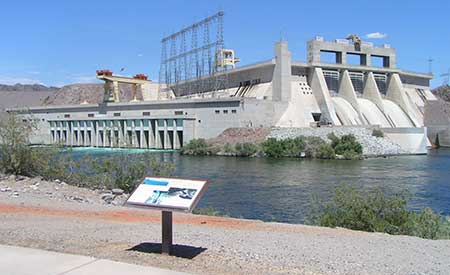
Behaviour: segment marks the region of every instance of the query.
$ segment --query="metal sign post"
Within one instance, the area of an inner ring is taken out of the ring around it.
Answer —
[[[170,255],[172,252],[173,237],[172,228],[173,223],[172,218],[172,212],[170,211],[162,211],[162,254]]]
[[[198,180],[156,177],[147,177],[141,184],[137,186],[128,199],[125,205],[149,209],[160,210],[161,214],[162,243],[161,250],[162,254],[170,255],[173,251],[173,211],[189,213],[193,210],[208,187],[209,182],[205,180]]]

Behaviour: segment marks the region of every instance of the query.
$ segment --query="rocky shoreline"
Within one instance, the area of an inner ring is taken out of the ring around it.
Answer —
[[[376,128],[356,127],[321,127],[319,128],[273,128],[267,138],[285,139],[289,138],[293,138],[301,136],[314,136],[319,137],[325,140],[328,140],[327,136],[332,133],[339,137],[350,134],[356,137],[356,140],[363,146],[363,157],[378,157],[387,156],[404,155],[409,153],[398,145],[386,137],[377,137],[372,135],[373,129]]]

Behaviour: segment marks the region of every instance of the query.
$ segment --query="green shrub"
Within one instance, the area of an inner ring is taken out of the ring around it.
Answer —
[[[358,159],[362,158],[363,147],[356,139],[354,135],[349,134],[338,137],[333,133],[332,133],[327,136],[330,141],[331,139],[331,146],[334,150],[337,155],[341,155],[345,159]]]
[[[373,129],[372,134],[372,136],[379,137],[379,138],[383,138],[384,136],[384,132],[382,130],[378,129]]]
[[[207,143],[205,139],[193,139],[182,148],[181,151],[182,154],[195,155],[208,155],[212,152],[210,152],[210,147]]]
[[[320,145],[317,153],[316,154],[316,158],[323,159],[335,159],[335,157],[336,155],[334,150],[330,144],[325,143]]]
[[[323,147],[324,143],[325,145],[326,143],[322,138],[314,136],[309,136],[305,138],[305,151],[306,157],[315,158],[319,158],[320,155],[319,152]]]
[[[270,138],[268,139],[262,143],[262,148],[263,152],[266,156],[275,158],[279,158],[284,156],[284,147],[283,142],[276,140],[278,139],[272,138]]]
[[[198,215],[215,216],[227,216],[225,215],[219,211],[211,207],[206,207],[208,208],[197,208],[192,211],[192,213]]]
[[[237,143],[235,146],[235,151],[238,156],[241,156],[246,157],[255,155],[258,151],[258,146],[254,145],[256,144],[248,143]]]
[[[407,209],[407,196],[404,194],[395,194],[391,196],[387,196],[379,189],[372,191],[362,191],[352,187],[344,186],[336,189],[333,200],[322,207],[315,202],[310,213],[309,220],[312,224],[330,227],[340,227],[371,232],[382,232],[392,234],[410,235],[425,238],[435,239],[442,238],[450,238],[450,221],[433,212],[431,209],[427,208],[418,213]]]

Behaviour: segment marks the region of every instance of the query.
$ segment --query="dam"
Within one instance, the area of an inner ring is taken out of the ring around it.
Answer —
[[[316,37],[307,42],[306,61],[294,61],[286,40],[275,43],[272,59],[240,67],[235,64],[239,61],[233,50],[221,48],[208,48],[210,44],[164,57],[161,63],[160,79],[158,83],[147,80],[147,76],[139,75],[132,78],[117,76],[108,70],[97,71],[97,78],[105,82],[105,101],[100,104],[85,103],[78,105],[32,107],[28,109],[9,109],[8,112],[19,112],[27,119],[36,120],[39,129],[33,137],[32,144],[62,144],[68,146],[118,147],[137,148],[178,149],[191,140],[197,138],[214,138],[227,128],[247,127],[369,127],[382,129],[389,138],[417,154],[425,153],[429,143],[423,117],[425,102],[436,100],[429,87],[432,75],[398,69],[396,63],[396,50],[389,45],[378,46],[361,40],[354,35],[346,38],[327,41],[322,37]],[[213,50],[208,74],[203,68],[195,68],[197,75],[193,77],[186,64],[193,53],[201,54],[204,49]],[[127,83],[133,86],[133,100],[124,102],[118,95],[118,83]],[[162,40],[164,48],[169,41],[179,36],[179,32]],[[202,21],[190,28],[198,28],[210,21]],[[207,20],[218,20],[220,13]],[[180,34],[193,31],[187,27]]]

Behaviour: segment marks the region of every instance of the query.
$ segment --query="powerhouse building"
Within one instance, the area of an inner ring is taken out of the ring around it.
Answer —
[[[396,51],[388,45],[378,46],[364,42],[357,43],[344,39],[328,41],[318,36],[307,43],[307,62],[293,61],[286,41],[276,42],[274,49],[274,57],[270,60],[234,69],[227,72],[227,89],[214,90],[214,85],[200,90],[193,89],[195,83],[182,83],[175,86],[163,88],[157,83],[147,83],[142,86],[142,100],[129,102],[107,102],[100,104],[89,104],[27,108],[27,113],[17,109],[38,122],[39,129],[31,142],[42,144],[61,143],[68,146],[122,147],[168,149],[178,149],[191,139],[215,137],[227,128],[242,127],[380,127],[390,139],[412,152],[424,153],[429,144],[424,125],[424,106],[426,101],[437,100],[430,91],[429,84],[432,75],[401,70],[396,67]]]

